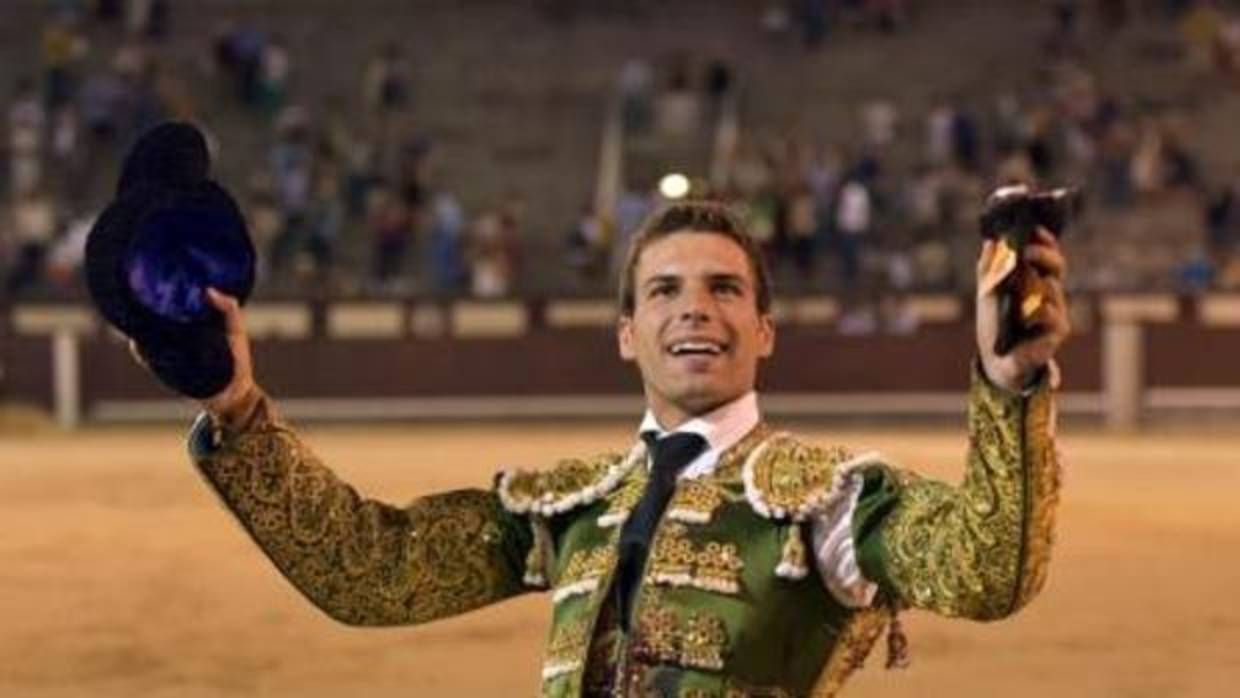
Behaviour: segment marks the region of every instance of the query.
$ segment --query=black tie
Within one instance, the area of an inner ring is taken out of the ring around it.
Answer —
[[[642,496],[625,521],[621,530],[619,544],[616,589],[620,626],[626,633],[629,629],[633,595],[639,583],[639,579],[645,565],[653,532],[674,490],[677,477],[682,469],[705,450],[707,443],[702,436],[692,433],[674,433],[659,439],[656,431],[642,433],[651,454],[650,477]]]

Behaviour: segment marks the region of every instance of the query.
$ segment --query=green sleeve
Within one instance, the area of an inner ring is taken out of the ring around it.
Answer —
[[[1018,395],[993,386],[975,367],[969,403],[969,449],[963,483],[956,487],[887,466],[868,467],[853,521],[853,532],[862,573],[878,584],[884,596],[903,606],[932,610],[940,614],[984,620],[1003,618],[1027,604],[1043,586],[1047,575],[1059,487],[1059,469],[1054,442],[1054,398],[1045,376],[1027,392]]]
[[[385,625],[419,623],[464,612],[527,591],[521,582],[525,556],[532,543],[528,523],[504,511],[494,491],[460,490],[420,498],[403,508],[364,498],[325,467],[291,430],[272,419],[260,420],[235,434],[222,434],[205,414],[196,421],[189,438],[190,456],[207,481],[281,573],[316,606],[340,622],[356,625]]]

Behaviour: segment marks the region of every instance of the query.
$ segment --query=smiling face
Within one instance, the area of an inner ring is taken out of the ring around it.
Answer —
[[[744,249],[727,235],[707,231],[684,231],[665,235],[643,246],[634,271],[632,312],[621,317],[617,335],[621,357],[638,364],[649,406],[664,429],[671,429],[690,418],[709,411],[754,389],[759,360],[770,356],[774,347],[774,327],[769,314],[759,312],[755,274]]]

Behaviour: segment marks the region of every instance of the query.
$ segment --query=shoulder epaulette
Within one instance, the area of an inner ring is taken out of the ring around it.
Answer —
[[[633,466],[645,458],[645,446],[640,443],[626,454],[613,452],[586,459],[564,459],[548,470],[538,471],[511,470],[501,473],[497,487],[498,495],[504,508],[512,513],[551,516],[593,503],[614,490]]]
[[[854,456],[843,447],[822,448],[805,444],[786,432],[771,435],[753,450],[741,468],[745,497],[756,512],[766,518],[802,521],[812,513],[823,509],[841,492],[848,473],[861,467],[882,462],[876,452],[868,452]]]

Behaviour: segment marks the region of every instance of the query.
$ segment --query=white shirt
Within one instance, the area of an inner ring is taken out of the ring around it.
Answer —
[[[852,531],[852,518],[863,483],[858,477],[844,483],[845,496],[838,499],[833,506],[811,517],[813,551],[818,570],[829,592],[843,605],[856,608],[868,606],[872,602],[878,586],[864,577],[857,562]],[[722,454],[734,445],[760,422],[756,391],[751,391],[737,399],[703,415],[692,418],[670,432],[663,429],[648,408],[639,428],[639,435],[654,430],[660,438],[669,433],[694,433],[703,437],[708,444],[706,449],[679,473],[679,479],[694,479],[712,474]]]

